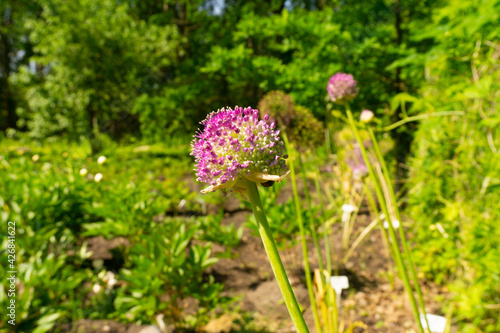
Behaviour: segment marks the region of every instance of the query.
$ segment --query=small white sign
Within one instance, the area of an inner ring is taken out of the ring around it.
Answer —
[[[349,286],[349,284],[347,276],[331,276],[330,279],[331,286],[335,289],[347,289]]]
[[[341,208],[342,212],[343,210],[342,219],[342,223],[344,224],[348,222],[350,218],[351,213],[355,211],[357,208],[356,206],[348,204],[344,204]]]
[[[429,328],[430,332],[435,333],[443,333],[445,330],[447,321],[445,317],[432,314],[428,314],[426,315],[429,326]],[[420,314],[420,320],[423,326],[425,329],[426,325],[425,316],[422,314]]]
[[[342,211],[351,213],[355,211],[357,208],[356,206],[349,204],[345,204],[341,207]]]
[[[346,289],[349,288],[349,284],[347,276],[331,276],[330,279],[330,283],[336,294],[337,308],[339,311],[340,309],[340,305],[341,295],[342,289]]]

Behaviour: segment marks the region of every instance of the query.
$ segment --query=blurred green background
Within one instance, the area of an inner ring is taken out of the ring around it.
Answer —
[[[361,91],[352,106],[355,113],[367,108],[375,111],[381,139],[392,141],[392,149],[387,153],[400,188],[406,214],[412,218],[413,248],[421,276],[448,287],[452,294],[442,307],[454,306],[454,320],[463,332],[499,332],[500,307],[500,110],[500,0],[299,1],[149,0],[112,1],[14,0],[0,3],[0,204],[3,235],[7,233],[6,221],[17,221],[17,260],[20,276],[17,318],[20,331],[46,332],[81,318],[111,318],[126,322],[152,323],[156,313],[163,313],[185,330],[203,326],[211,310],[228,302],[221,294],[222,286],[203,272],[218,259],[209,254],[212,243],[235,247],[239,241],[235,226],[219,226],[220,216],[204,214],[201,201],[219,205],[223,199],[216,195],[199,196],[187,184],[194,161],[189,158],[189,142],[199,123],[210,112],[225,106],[256,106],[265,94],[276,89],[288,93],[296,104],[309,108],[322,122],[331,106],[326,98],[326,82],[337,71],[353,74]],[[87,293],[107,270],[87,260],[87,237],[124,238],[128,243],[119,248],[121,261],[110,264],[121,281],[128,283],[106,296]],[[200,311],[188,317],[181,315],[179,301],[188,296],[197,299]],[[2,237],[0,277],[6,275],[7,243]],[[424,115],[444,111],[462,111],[453,116],[429,117]],[[391,130],[386,127],[410,117],[418,119]],[[192,213],[190,219],[178,219],[179,207]],[[0,307],[8,304],[4,288],[0,288]],[[104,164],[96,162],[100,155],[108,157]],[[98,172],[104,176],[101,182],[93,180]],[[173,296],[167,300],[161,298],[167,290]],[[0,323],[6,328],[6,317],[0,318]]]

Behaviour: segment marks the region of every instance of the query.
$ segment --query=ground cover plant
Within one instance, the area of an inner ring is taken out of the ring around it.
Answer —
[[[499,0],[379,1],[228,1],[194,0],[101,1],[20,0],[0,4],[0,304],[9,313],[0,317],[0,332],[235,332],[426,332],[435,319],[441,323],[433,332],[500,332],[500,199],[500,115],[500,49]]]
[[[124,151],[98,159],[85,155],[85,148],[73,155],[59,143],[56,148],[18,146],[12,143],[2,149],[2,221],[17,221],[17,258],[23,291],[19,299],[18,324],[21,330],[49,331],[57,323],[85,318],[120,318],[124,321],[151,322],[151,315],[161,311],[181,327],[194,327],[204,324],[208,312],[226,303],[226,298],[220,296],[221,284],[216,283],[204,271],[218,260],[210,252],[212,242],[219,242],[230,247],[238,244],[239,239],[230,226],[223,227],[211,217],[196,217],[196,211],[200,206],[182,183],[165,177],[178,177],[183,174],[182,160],[172,160],[168,150],[151,149],[155,155],[162,155],[161,166],[153,162],[159,158],[147,157],[131,147],[127,155]],[[115,248],[112,261],[94,257],[88,246],[96,236],[101,237],[104,245],[120,238],[123,244]],[[199,303],[199,310],[191,315],[191,319],[182,316],[182,307],[178,301],[190,296]],[[94,286],[103,283],[99,277],[107,272],[113,273],[120,288],[113,284],[102,289]],[[8,299],[3,291],[2,305],[7,306]],[[138,179],[136,169],[148,175]],[[190,216],[181,216],[186,209],[191,210]],[[184,199],[183,212],[178,208]],[[136,159],[137,154],[141,155],[140,164]],[[201,231],[209,227],[211,233]],[[7,260],[5,252],[1,257]],[[155,178],[155,186],[150,186]]]

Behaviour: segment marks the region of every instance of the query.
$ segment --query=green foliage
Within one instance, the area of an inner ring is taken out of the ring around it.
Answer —
[[[7,221],[16,221],[16,261],[18,265],[18,277],[22,277],[23,292],[18,289],[18,309],[16,316],[20,331],[27,331],[37,327],[38,332],[45,332],[51,329],[57,320],[63,322],[71,318],[74,301],[85,296],[86,288],[75,288],[90,277],[89,269],[79,269],[86,258],[85,254],[78,251],[74,234],[70,231],[85,217],[79,209],[85,200],[85,193],[88,188],[83,181],[74,178],[74,174],[67,174],[62,178],[54,173],[52,165],[46,162],[37,165],[23,156],[19,158],[12,156],[24,152],[20,150],[8,155],[3,155],[0,161],[1,189],[0,204],[2,211],[2,234],[6,234]],[[1,257],[7,263],[7,238],[3,239]],[[0,302],[5,308],[8,300],[3,286],[0,292]],[[0,276],[5,277],[8,270],[3,266]],[[6,160],[8,156],[10,163]],[[69,262],[73,263],[70,267]]]
[[[199,238],[204,241],[212,242],[220,244],[226,246],[227,250],[238,245],[239,244],[243,234],[243,227],[236,228],[234,224],[228,225],[220,225],[220,221],[223,219],[222,212],[218,215],[211,215],[207,216],[203,219],[197,220],[200,222],[198,226],[199,230]]]
[[[218,201],[214,196],[197,197],[182,179],[191,162],[186,156],[188,139],[204,115],[227,105],[255,106],[268,91],[281,90],[271,105],[295,103],[293,121],[302,124],[287,134],[311,145],[322,142],[321,122],[302,123],[300,119],[325,118],[326,81],[337,71],[353,73],[361,90],[352,108],[377,110],[377,122],[386,124],[427,112],[464,111],[462,116],[428,118],[421,123],[412,121],[391,131],[393,165],[401,164],[415,135],[409,174],[408,211],[415,220],[417,264],[427,277],[449,286],[462,332],[498,332],[499,276],[499,158],[499,24],[500,2],[496,0],[382,1],[341,2],[311,1],[225,1],[218,7],[217,1],[159,0],[118,2],[102,1],[22,0],[0,4],[0,129],[0,140],[15,133],[39,140],[38,146],[20,147],[18,142],[3,143],[0,153],[0,204],[2,222],[16,220],[18,228],[18,252],[24,292],[19,294],[20,330],[44,332],[75,319],[117,317],[125,321],[151,321],[155,313],[164,312],[182,328],[201,326],[220,298],[220,286],[202,272],[215,260],[210,253],[211,242],[226,246],[226,257],[241,238],[242,228],[219,225],[222,215],[184,219],[184,215],[201,215],[200,201]],[[84,246],[87,237],[127,237],[125,268],[114,272],[128,285],[86,298],[92,284],[100,282],[99,272],[91,263]],[[298,232],[292,202],[275,205],[282,184],[262,192],[272,230],[282,246]],[[336,171],[339,185],[326,194],[331,201],[327,214],[331,217],[351,194],[339,195],[344,166]],[[193,298],[199,310],[182,319],[181,298]],[[146,142],[152,145],[122,146],[115,139]],[[352,135],[339,129],[335,137],[349,143]],[[97,163],[97,149],[108,158],[104,164]],[[0,287],[0,307],[5,306],[5,289]],[[0,260],[6,260],[5,243],[1,243]],[[305,220],[315,223],[315,207]],[[99,183],[93,179],[98,172],[104,176]],[[261,112],[271,107],[260,103]],[[178,275],[193,283],[188,286]]]
[[[150,142],[161,142],[165,141],[174,134],[175,131],[182,129],[182,123],[187,122],[182,113],[176,112],[176,104],[170,97],[151,96],[144,94],[137,99],[131,114],[138,115],[140,126],[140,133],[143,139]]]
[[[431,105],[438,110],[465,110],[463,116],[429,118],[421,124],[416,134],[413,150],[415,157],[411,162],[410,212],[416,221],[415,231],[419,245],[416,249],[419,265],[425,273],[442,283],[446,282],[453,293],[457,311],[464,332],[475,332],[478,328],[486,332],[496,332],[500,329],[496,306],[500,301],[500,254],[499,250],[500,230],[498,223],[500,216],[499,190],[500,180],[498,173],[500,140],[498,108],[500,94],[498,61],[499,49],[498,39],[492,39],[500,33],[497,23],[500,1],[484,1],[477,7],[469,3],[451,1],[448,6],[435,13],[433,31],[445,31],[438,34],[420,36],[435,39],[438,43],[426,56],[426,68],[429,79],[424,91],[426,105]],[[483,14],[477,17],[475,9],[480,10]]]
[[[318,92],[326,91],[326,83],[330,75],[339,69],[343,58],[336,47],[342,37],[339,25],[334,23],[334,12],[330,10],[320,11],[305,11],[297,9],[291,12],[285,10],[279,15],[275,15],[259,17],[251,13],[245,16],[237,23],[230,46],[222,47],[214,47],[203,70],[213,81],[225,80],[230,93],[239,104],[255,105],[259,96],[270,90],[282,89],[290,93],[298,104],[307,105],[316,113],[321,113],[324,107],[322,100],[318,98]]]
[[[0,198],[2,234],[7,233],[7,221],[16,221],[16,264],[18,272],[16,320],[20,331],[48,332],[83,318],[96,319],[118,318],[123,321],[149,323],[155,320],[156,314],[163,314],[168,321],[179,327],[193,329],[205,325],[213,310],[231,301],[220,295],[223,286],[206,273],[206,269],[218,260],[211,252],[213,242],[225,246],[226,252],[216,256],[231,256],[231,248],[238,245],[243,231],[231,225],[220,226],[221,215],[191,218],[182,217],[184,210],[197,215],[201,211],[197,197],[180,178],[190,163],[188,159],[178,157],[180,150],[185,157],[188,145],[162,146],[110,147],[103,162],[91,155],[89,145],[72,150],[70,145],[19,146],[13,141],[6,147],[0,147]],[[93,258],[86,245],[96,235],[108,240],[124,237],[127,241],[115,251],[112,265]],[[113,271],[116,275],[117,283],[126,287],[106,286],[102,275]],[[0,247],[0,259],[7,263],[8,243],[5,236]],[[5,283],[0,289],[0,305],[5,308],[9,300]],[[184,304],[190,300],[196,301],[196,307],[187,316],[183,316]],[[4,264],[0,269],[2,279],[6,278],[8,269]],[[103,180],[96,181],[94,176],[100,172]],[[4,326],[6,318],[0,318],[0,324]],[[95,285],[100,285],[102,290],[96,292]]]
[[[32,73],[27,67],[23,67],[16,78],[24,88],[28,107],[18,112],[22,121],[21,126],[26,125],[34,138],[42,138],[65,133],[74,138],[102,129],[116,136],[125,131],[135,130],[130,125],[132,119],[131,112],[139,95],[144,92],[153,91],[161,75],[162,68],[172,63],[178,50],[178,40],[176,28],[170,26],[160,27],[136,20],[129,15],[127,6],[109,0],[97,2],[83,0],[71,2],[59,1],[41,2],[42,12],[40,19],[27,20],[26,27],[31,32],[30,36],[38,56],[31,58],[44,67],[42,73]]]
[[[419,75],[406,69],[415,49],[428,49],[429,39],[416,40],[407,38],[428,20],[429,12],[442,2],[407,2],[400,11],[396,1],[381,1],[328,5],[322,2],[299,1],[245,2],[227,1],[220,7],[209,1],[136,1],[120,4],[108,0],[97,4],[87,0],[73,2],[37,0],[22,16],[18,26],[34,49],[29,55],[37,66],[34,72],[22,66],[11,81],[11,87],[20,92],[17,102],[20,119],[17,128],[28,128],[32,137],[41,138],[68,133],[73,140],[94,133],[96,128],[116,138],[126,133],[141,134],[148,140],[160,141],[177,130],[190,131],[207,113],[225,106],[254,106],[266,92],[279,89],[289,93],[297,104],[306,106],[320,119],[324,118],[325,85],[331,75],[340,70],[352,73],[362,85],[355,107],[370,105],[372,109],[384,109],[394,92],[416,89]]]
[[[159,311],[164,312],[169,321],[177,323],[182,323],[186,320],[182,303],[190,297],[196,301],[195,324],[200,327],[207,322],[209,310],[217,307],[227,300],[219,297],[224,285],[214,282],[213,276],[205,279],[204,271],[218,260],[210,256],[210,245],[191,244],[198,229],[196,225],[190,224],[188,228],[183,220],[172,220],[167,223],[155,226],[151,233],[145,234],[130,250],[130,266],[122,269],[120,279],[126,282],[125,287],[120,289],[114,302],[118,318],[126,321],[137,322],[148,322]]]

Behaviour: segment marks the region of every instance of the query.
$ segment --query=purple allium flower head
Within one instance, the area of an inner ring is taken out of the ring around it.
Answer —
[[[259,120],[259,111],[251,108],[234,107],[234,110],[228,107],[211,113],[201,124],[205,127],[196,134],[192,144],[192,151],[191,155],[195,156],[197,176],[198,181],[208,183],[210,186],[202,191],[204,193],[221,189],[224,193],[233,188],[240,192],[245,192],[246,186],[240,181],[244,178],[259,183],[265,183],[271,181],[280,181],[287,175],[289,171],[284,160],[285,156],[285,147],[279,136],[279,130],[275,129],[275,123],[270,124],[265,120]]]
[[[333,102],[339,104],[343,104],[352,100],[357,96],[358,92],[357,83],[354,79],[352,75],[343,73],[337,73],[330,78],[327,87],[327,91],[330,97]]]

